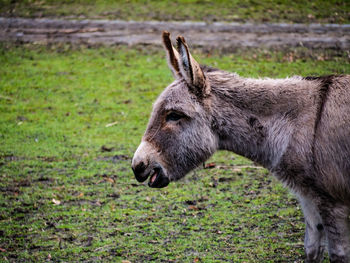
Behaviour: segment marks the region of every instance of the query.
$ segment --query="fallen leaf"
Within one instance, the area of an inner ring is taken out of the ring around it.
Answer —
[[[208,169],[215,168],[216,164],[213,162],[211,163],[205,164],[204,169]]]
[[[61,201],[59,200],[57,200],[53,198],[52,201],[55,205],[60,205],[61,203]]]
[[[116,182],[111,178],[108,177],[104,179],[106,181],[112,184],[113,184]]]
[[[191,205],[187,208],[190,210],[199,210],[199,208],[198,207],[194,205]]]

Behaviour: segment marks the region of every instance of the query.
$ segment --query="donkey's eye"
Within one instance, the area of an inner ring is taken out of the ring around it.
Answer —
[[[175,112],[171,112],[167,114],[166,119],[167,123],[169,121],[176,121],[184,117],[183,116],[183,115],[180,114]]]

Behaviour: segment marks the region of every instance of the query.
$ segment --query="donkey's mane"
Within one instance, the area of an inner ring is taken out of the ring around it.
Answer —
[[[201,64],[200,66],[203,72],[207,73],[208,72],[223,71],[217,68],[211,67],[213,66],[205,65]]]
[[[235,73],[221,70],[203,65],[202,69],[209,80],[212,95],[221,101],[227,103],[229,102],[240,108],[249,109],[253,112],[269,114],[272,112],[289,112],[294,109],[298,109],[297,104],[304,104],[308,103],[303,98],[309,98],[317,87],[312,81],[308,81],[299,76],[295,76],[283,79],[261,78],[245,78]]]

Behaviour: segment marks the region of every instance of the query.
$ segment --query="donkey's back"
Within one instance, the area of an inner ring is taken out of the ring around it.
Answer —
[[[342,200],[346,202],[350,205],[350,75],[342,76],[330,76],[319,78],[321,85],[321,93],[323,103],[320,104],[318,120],[316,120],[314,149],[315,167],[316,171],[328,189],[330,194],[336,199]]]

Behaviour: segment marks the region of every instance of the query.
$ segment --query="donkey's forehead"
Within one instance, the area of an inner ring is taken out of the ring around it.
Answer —
[[[185,82],[180,80],[176,80],[165,89],[158,98],[154,104],[154,109],[170,110],[187,111],[195,111],[197,105],[194,95],[190,93],[188,88]]]

